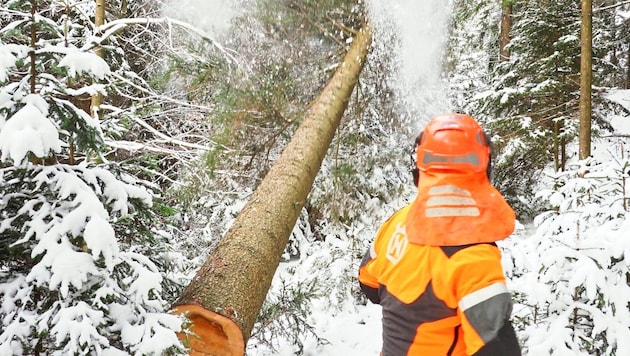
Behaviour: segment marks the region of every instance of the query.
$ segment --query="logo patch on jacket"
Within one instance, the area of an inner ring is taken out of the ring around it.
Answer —
[[[405,226],[400,222],[396,227],[396,228],[389,240],[386,254],[386,258],[393,264],[397,264],[405,253],[408,243],[408,241]]]

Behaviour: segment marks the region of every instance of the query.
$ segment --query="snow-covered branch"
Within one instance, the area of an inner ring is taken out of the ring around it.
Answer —
[[[100,33],[101,35],[94,38],[92,43],[86,44],[83,50],[90,50],[94,45],[94,43],[99,44],[117,32],[127,27],[134,25],[141,25],[162,24],[166,23],[170,28],[174,25],[185,29],[192,32],[211,44],[226,56],[232,63],[238,63],[237,59],[234,57],[235,51],[224,47],[215,39],[211,35],[192,25],[186,22],[167,17],[159,18],[126,18],[114,20],[96,28],[96,33]]]
[[[611,9],[619,7],[625,5],[630,4],[630,1],[624,1],[619,3],[601,7],[594,9],[593,8],[593,13],[600,11],[610,10]]]

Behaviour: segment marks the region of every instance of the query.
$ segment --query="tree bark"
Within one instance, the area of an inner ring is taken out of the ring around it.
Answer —
[[[579,158],[584,159],[590,156],[591,152],[591,113],[592,68],[592,0],[582,0],[581,4],[582,8],[581,29],[581,46],[580,95],[579,111],[580,113],[579,138]]]
[[[35,21],[35,16],[37,12],[38,5],[37,0],[31,0],[31,8],[30,6],[31,13],[30,36],[30,40],[31,50],[29,51],[30,63],[30,93],[34,94],[36,91],[37,71],[36,60],[36,53],[37,31],[37,25]]]
[[[554,127],[553,148],[554,158],[554,162],[555,172],[558,172],[560,168],[560,125],[558,121],[553,122]]]
[[[95,18],[94,23],[96,28],[105,24],[105,12],[106,0],[95,0]],[[100,92],[93,95],[91,99],[91,105],[90,109],[92,117],[100,119],[100,107],[103,102],[103,96]],[[94,50],[97,55],[102,58],[104,55],[102,47],[98,46]]]
[[[510,41],[510,32],[512,25],[512,10],[513,8],[512,1],[501,0],[502,2],[502,17],[501,21],[500,42],[500,46],[499,53],[501,62],[509,61],[510,57],[510,51],[506,48]]]
[[[304,204],[356,84],[365,61],[371,41],[371,30],[366,24],[356,35],[350,48],[331,79],[311,107],[304,120],[281,155],[270,170],[220,242],[174,304],[173,314],[186,314],[192,324],[190,330],[193,334],[179,335],[191,349],[191,355],[243,355],[247,341],[265,298],[291,233]]]

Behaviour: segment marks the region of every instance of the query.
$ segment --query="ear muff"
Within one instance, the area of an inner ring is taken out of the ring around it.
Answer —
[[[417,166],[416,158],[417,152],[417,148],[421,140],[422,136],[422,131],[416,138],[414,142],[414,144],[410,153],[411,163],[412,165],[410,171],[412,175],[414,184],[417,188],[419,181],[419,170]]]
[[[489,181],[492,182],[493,175],[492,174],[492,153],[493,149],[491,140],[489,135],[484,131],[482,131],[484,140],[489,149],[489,153],[488,162],[486,169],[486,174]]]

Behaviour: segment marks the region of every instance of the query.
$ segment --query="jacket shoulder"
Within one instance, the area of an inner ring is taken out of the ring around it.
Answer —
[[[450,258],[458,252],[463,250],[477,246],[477,247],[481,246],[488,245],[498,248],[496,244],[497,243],[492,242],[490,243],[479,243],[462,245],[454,246],[440,246],[440,248],[447,257],[448,258]]]

